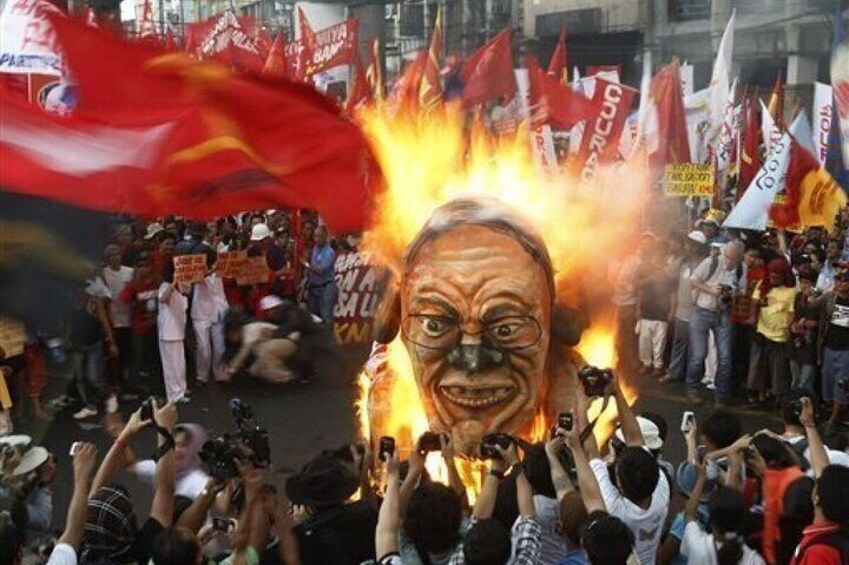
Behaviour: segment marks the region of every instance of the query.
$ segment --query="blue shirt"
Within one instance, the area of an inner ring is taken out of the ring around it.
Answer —
[[[330,245],[328,244],[320,248],[314,245],[311,253],[310,266],[315,270],[310,270],[308,281],[308,286],[312,287],[324,285],[335,281],[335,271],[334,267],[336,257],[335,253]]]
[[[556,564],[558,565],[589,565],[589,561],[585,551],[581,550],[572,550],[574,551],[569,551],[563,559]]]

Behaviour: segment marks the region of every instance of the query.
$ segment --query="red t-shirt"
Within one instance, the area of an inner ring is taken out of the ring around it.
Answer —
[[[133,335],[146,336],[157,333],[158,293],[158,283],[155,278],[130,281],[124,288],[119,299],[131,305],[131,327]]]
[[[791,565],[843,565],[842,557],[838,549],[822,543],[814,543],[817,537],[835,532],[839,529],[838,524],[830,522],[826,522],[819,524],[814,524],[804,529],[803,533],[803,537],[797,549],[791,562]]]

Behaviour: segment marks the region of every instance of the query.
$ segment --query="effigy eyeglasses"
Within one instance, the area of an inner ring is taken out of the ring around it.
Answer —
[[[409,341],[421,347],[437,350],[449,351],[459,344],[463,335],[483,335],[489,344],[503,350],[520,350],[536,345],[542,336],[542,330],[538,321],[533,316],[506,316],[486,322],[480,332],[463,331],[457,319],[446,316],[423,314],[411,314],[404,319],[402,325],[403,336]]]

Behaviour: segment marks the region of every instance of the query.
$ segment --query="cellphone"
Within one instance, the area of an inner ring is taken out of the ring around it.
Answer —
[[[432,432],[426,432],[420,437],[419,445],[420,449],[425,453],[437,451],[440,451],[442,446],[441,443],[440,434]]]
[[[497,445],[503,449],[507,449],[513,441],[512,437],[506,434],[487,434],[482,439],[480,449],[481,458],[486,459],[502,459],[501,455],[496,448]]]
[[[216,531],[222,532],[228,534],[232,533],[235,530],[237,523],[235,519],[227,518],[213,517],[212,524],[212,528]]]
[[[73,457],[78,453],[83,444],[83,442],[75,442],[71,445],[70,449],[69,454],[72,458]]]
[[[149,398],[143,401],[141,407],[141,421],[153,420],[153,397],[149,397]]]
[[[697,448],[697,453],[696,455],[697,461],[700,465],[704,463],[706,454],[707,452],[707,447],[703,445],[699,445]]]
[[[690,411],[685,411],[682,416],[681,427],[681,432],[685,433],[689,432],[695,422],[695,417],[694,412]]]
[[[387,436],[382,436],[379,441],[379,448],[378,455],[380,461],[387,461],[395,452],[396,445],[395,444],[395,438]]]
[[[561,412],[558,417],[558,427],[559,427],[567,431],[572,431],[574,423],[574,419],[571,412]]]

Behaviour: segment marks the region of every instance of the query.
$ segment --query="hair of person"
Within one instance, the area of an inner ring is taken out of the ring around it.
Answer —
[[[121,254],[120,247],[116,244],[110,244],[105,247],[103,254],[104,258],[108,259],[110,255],[116,253]]]
[[[660,479],[660,470],[656,458],[642,447],[628,446],[617,455],[616,464],[616,475],[618,484],[624,496],[636,504],[640,503],[652,495]]]
[[[581,545],[586,552],[590,562],[594,565],[625,565],[633,552],[635,543],[634,533],[620,519],[603,511],[598,510],[589,514],[581,534]]]
[[[742,241],[738,240],[732,240],[725,244],[723,251],[726,252],[734,252],[738,258],[743,258],[745,251],[745,245]]]
[[[159,235],[159,242],[160,244],[166,240],[171,240],[176,243],[177,240],[176,235],[170,232],[166,231],[162,231]]]
[[[732,445],[742,434],[742,424],[740,416],[726,409],[716,409],[707,415],[701,423],[699,428],[701,432],[708,440],[712,442],[717,449],[721,449]]]
[[[838,465],[828,465],[816,482],[820,508],[825,518],[830,521],[842,524],[844,528],[849,527],[849,467]]]
[[[201,550],[200,544],[195,536],[187,530],[182,528],[168,528],[155,536],[151,544],[151,563],[158,565],[190,565],[196,563],[198,554]]]
[[[409,501],[403,527],[408,537],[414,544],[421,559],[426,562],[428,553],[442,553],[454,548],[460,540],[459,529],[461,524],[463,511],[461,499],[451,488],[439,483],[431,483],[415,489]]]
[[[217,260],[217,253],[211,246],[204,244],[199,247],[196,252],[197,253],[206,254],[206,259],[207,267],[212,267]]]
[[[163,281],[169,283],[173,283],[174,281],[175,269],[173,261],[170,261],[165,264],[162,274]]]
[[[435,210],[424,226],[408,247],[404,259],[405,272],[411,268],[421,250],[426,244],[441,235],[463,225],[482,226],[503,234],[515,240],[544,271],[551,297],[553,303],[556,294],[555,289],[552,263],[545,242],[528,221],[497,199],[476,197],[453,200]]]
[[[4,489],[0,494],[0,563],[8,563],[13,564],[18,562],[25,541],[28,524],[27,508],[23,499],[9,489]]]
[[[578,491],[573,491],[566,494],[561,500],[559,504],[559,516],[562,535],[566,537],[574,546],[579,546],[581,542],[581,530],[588,518],[586,507],[580,494]]]
[[[510,530],[498,520],[489,518],[477,521],[468,531],[463,541],[463,551],[466,565],[502,565],[507,562],[511,554],[511,537]]]
[[[781,413],[783,422],[787,425],[802,426],[799,416],[795,410],[793,404],[806,397],[810,398],[811,394],[805,391],[793,390],[784,395],[781,405]]]
[[[728,487],[720,486],[711,493],[708,502],[709,517],[710,525],[723,535],[721,547],[717,549],[717,560],[720,565],[732,565],[738,563],[743,551],[739,539],[738,531],[745,512],[744,500],[740,493]]]
[[[551,498],[557,498],[556,490],[551,479],[551,468],[543,443],[529,445],[525,451],[525,456],[523,460],[523,465],[524,473],[530,484],[535,494]]]
[[[785,469],[796,465],[789,452],[789,448],[782,440],[763,434],[757,434],[753,437],[751,442],[763,458],[768,468],[773,469]]]

